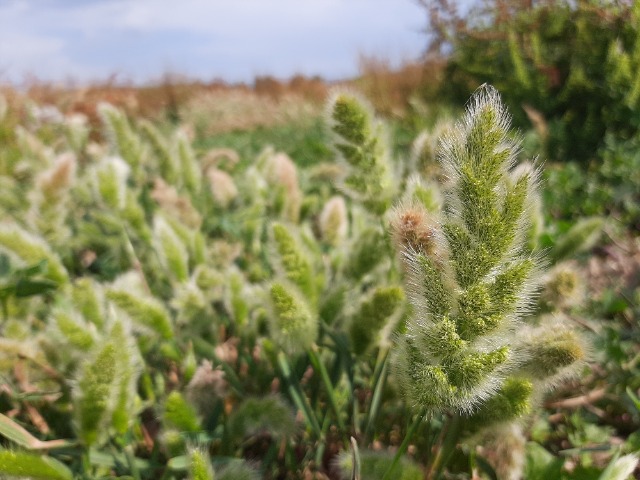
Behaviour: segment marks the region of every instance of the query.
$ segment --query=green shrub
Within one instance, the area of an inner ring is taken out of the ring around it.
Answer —
[[[500,90],[514,115],[516,125],[528,129],[532,121],[539,130],[547,147],[547,155],[555,160],[588,162],[604,143],[607,132],[622,141],[636,134],[640,128],[640,12],[638,2],[614,2],[554,0],[530,6],[517,2],[492,2],[489,9],[468,22],[466,29],[455,32],[451,41],[453,50],[448,67],[448,77],[443,84],[461,101],[478,83],[489,82]]]

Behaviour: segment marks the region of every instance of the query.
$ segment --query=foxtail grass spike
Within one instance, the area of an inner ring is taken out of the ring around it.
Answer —
[[[155,158],[159,175],[165,180],[171,184],[176,184],[178,175],[178,167],[167,142],[157,128],[151,122],[145,121],[141,123],[141,131],[144,137],[149,143],[151,147],[151,151]]]
[[[169,313],[161,302],[153,297],[149,297],[124,290],[115,288],[107,291],[107,299],[109,300],[128,315],[134,323],[141,325],[158,333],[162,338],[169,339],[173,337],[173,330],[172,321]]]
[[[312,313],[308,305],[292,287],[279,283],[273,283],[269,290],[270,303],[272,308],[271,323],[271,333],[275,342],[291,355],[295,355],[309,349],[316,340],[318,332],[318,325],[316,315]]]
[[[334,93],[328,103],[328,121],[334,137],[334,146],[340,158],[347,167],[346,177],[342,180],[345,191],[360,200],[372,212],[376,214],[384,213],[390,204],[395,192],[396,185],[390,163],[390,154],[383,125],[375,119],[372,107],[366,102],[353,93],[341,90]]]
[[[345,238],[348,232],[349,224],[347,209],[346,204],[343,197],[339,196],[335,196],[328,200],[320,214],[318,223],[322,239],[327,243],[333,246],[339,245]]]
[[[75,412],[78,436],[85,445],[90,446],[104,438],[105,428],[110,420],[117,392],[117,361],[118,348],[113,343],[109,342],[98,349],[94,357],[85,364],[77,384],[75,395]]]
[[[317,297],[314,276],[311,264],[309,262],[309,256],[304,254],[297,240],[291,233],[290,229],[284,225],[279,223],[274,223],[271,228],[272,234],[272,239],[276,253],[276,265],[282,272],[285,278],[293,284],[297,286],[308,301],[314,305]]]
[[[133,422],[135,415],[135,410],[134,406],[135,402],[138,378],[141,370],[141,360],[135,340],[131,335],[127,326],[123,321],[116,321],[113,325],[109,334],[108,339],[113,342],[117,349],[117,367],[118,373],[116,382],[117,390],[112,419],[112,425],[117,433],[124,434]]]
[[[197,432],[201,430],[200,421],[194,408],[189,404],[181,393],[177,391],[172,391],[167,397],[165,405],[163,418],[166,425],[183,432]]]
[[[537,271],[538,259],[526,253],[523,243],[528,223],[528,212],[537,184],[537,172],[530,170],[512,173],[518,146],[509,133],[510,119],[493,87],[483,86],[471,98],[466,113],[440,144],[439,158],[448,184],[444,209],[440,218],[414,206],[400,206],[392,220],[395,243],[400,249],[409,274],[410,299],[414,307],[414,316],[408,321],[405,334],[399,338],[400,349],[396,363],[408,395],[416,404],[434,410],[451,409],[468,414],[498,394],[508,373],[521,361],[517,354],[512,336],[517,320],[533,303],[533,293],[540,276]]]
[[[199,165],[188,137],[185,132],[181,131],[176,136],[176,145],[179,162],[179,170],[181,174],[181,183],[186,190],[191,194],[193,199],[200,194],[202,187],[202,183]]]
[[[109,104],[102,103],[98,105],[98,110],[109,137],[112,147],[118,155],[124,159],[136,175],[140,168],[143,160],[143,148],[139,137],[133,130],[125,114],[121,111]]]
[[[349,331],[352,347],[355,354],[360,355],[366,352],[372,345],[386,324],[399,310],[404,300],[404,295],[402,289],[398,287],[379,287],[368,297],[363,300],[355,314],[352,316]]]
[[[30,266],[45,260],[47,261],[47,265],[45,277],[59,284],[67,283],[69,277],[66,269],[57,255],[51,249],[48,243],[42,239],[18,226],[17,224],[7,223],[2,223],[0,226],[0,250],[4,250],[11,255],[15,255],[19,259]]]
[[[206,452],[200,449],[193,448],[189,452],[189,464],[188,471],[190,480],[212,480],[216,479],[213,468]]]
[[[178,282],[185,282],[189,276],[189,260],[187,247],[166,220],[160,216],[156,216],[154,220],[154,242],[155,248],[165,269],[174,280]]]

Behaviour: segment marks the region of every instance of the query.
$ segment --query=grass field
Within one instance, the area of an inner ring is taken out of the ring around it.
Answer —
[[[144,89],[104,86],[81,90],[57,90],[41,84],[23,93],[4,88],[0,110],[0,474],[12,478],[108,479],[319,478],[625,479],[636,469],[640,426],[638,322],[640,296],[639,181],[640,157],[637,140],[610,138],[586,164],[546,159],[532,167],[528,161],[546,146],[540,128],[523,131],[524,145],[505,157],[513,133],[491,136],[503,127],[491,102],[467,114],[468,131],[456,123],[466,105],[434,103],[414,87],[420,72],[414,64],[401,75],[381,68],[337,93],[318,79],[259,80],[254,87],[171,83]],[[535,167],[541,170],[540,188],[535,181]],[[359,86],[363,97],[348,94]]]

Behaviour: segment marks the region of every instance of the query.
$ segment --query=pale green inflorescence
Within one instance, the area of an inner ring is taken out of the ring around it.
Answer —
[[[279,223],[272,224],[272,233],[273,243],[275,247],[277,260],[276,265],[282,272],[288,281],[296,285],[305,298],[313,304],[317,297],[313,270],[308,257],[303,251],[295,237],[291,234],[290,229],[284,225]]]
[[[408,322],[405,335],[400,338],[401,354],[397,356],[398,372],[403,380],[409,397],[418,405],[433,410],[452,409],[459,412],[470,412],[489,399],[505,404],[514,415],[524,412],[531,385],[527,380],[512,380],[507,389],[514,396],[500,394],[505,378],[520,363],[512,341],[514,326],[532,302],[538,261],[525,247],[529,205],[536,189],[537,173],[532,169],[512,171],[518,146],[509,133],[510,121],[497,93],[492,87],[482,87],[471,99],[466,114],[441,144],[439,158],[449,186],[441,219],[430,219],[428,248],[416,243],[404,244],[403,259],[407,265],[414,315]]]
[[[103,435],[104,429],[109,421],[114,406],[117,389],[117,360],[118,348],[114,343],[110,342],[104,345],[96,354],[94,359],[85,365],[81,374],[76,391],[76,400],[75,410],[78,434],[84,444],[91,445],[97,442]]]
[[[131,168],[136,174],[140,168],[144,154],[142,143],[140,139],[131,126],[125,114],[121,111],[109,104],[103,103],[98,106],[98,110],[108,135],[112,147],[117,153]]]
[[[68,273],[58,255],[53,252],[49,244],[43,239],[25,230],[16,224],[10,223],[2,223],[0,226],[0,250],[16,257],[27,265],[31,265],[46,260],[47,262],[46,278],[61,284],[66,283],[69,277]]]
[[[397,190],[390,161],[390,155],[383,124],[375,119],[372,107],[356,95],[347,91],[336,91],[329,103],[329,123],[335,138],[334,145],[341,159],[347,166],[347,173],[343,181],[343,187],[352,196],[360,200],[368,210],[376,214],[381,214],[388,208]]]
[[[199,449],[192,449],[189,453],[189,478],[192,480],[214,480],[215,476],[212,466],[207,454],[203,451]]]
[[[291,355],[303,352],[311,348],[318,334],[318,325],[316,315],[312,313],[305,301],[298,295],[292,286],[279,283],[275,283],[268,289],[273,313],[272,317],[271,332],[275,342]]]

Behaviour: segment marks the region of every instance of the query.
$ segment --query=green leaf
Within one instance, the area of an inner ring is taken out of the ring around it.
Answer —
[[[626,387],[626,392],[629,397],[632,401],[637,410],[640,412],[640,398],[632,391],[630,387]]]
[[[72,442],[65,440],[58,440],[42,441],[33,436],[21,426],[8,417],[0,413],[0,434],[22,447],[32,450],[39,450],[60,448],[69,446],[73,444]]]
[[[564,459],[555,457],[540,445],[534,442],[528,442],[526,449],[526,456],[525,471],[523,477],[529,480],[560,480],[562,477],[561,473],[564,463]]]
[[[15,289],[15,297],[22,298],[42,294],[57,288],[57,283],[47,279],[37,280],[33,280],[26,278],[21,278],[16,282]]]
[[[168,460],[167,466],[170,470],[175,471],[186,471],[189,466],[190,462],[189,456],[185,455],[181,455],[172,458]]]
[[[90,448],[89,455],[90,463],[95,466],[110,468],[114,468],[118,466],[127,464],[127,460],[125,455],[121,453],[115,454],[108,454],[94,448]],[[149,461],[135,457],[134,464],[137,469],[142,470],[148,469],[152,466]]]
[[[50,457],[23,452],[6,450],[0,450],[0,474],[4,474],[17,477],[26,477],[35,480],[73,480],[72,472],[65,465]]]
[[[48,264],[48,259],[44,259],[32,265],[16,271],[17,274],[20,274],[28,277],[46,273]]]
[[[9,256],[3,253],[0,253],[0,277],[8,275],[11,269],[10,260]]]

